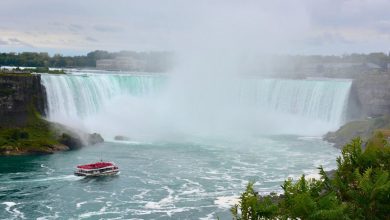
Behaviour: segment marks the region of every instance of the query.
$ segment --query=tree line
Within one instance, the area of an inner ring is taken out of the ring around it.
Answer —
[[[295,63],[315,63],[319,64],[332,63],[372,63],[377,65],[383,69],[387,69],[387,66],[390,62],[390,53],[386,54],[381,52],[374,52],[376,53],[363,54],[355,53],[349,54],[345,54],[340,56],[332,55],[290,55],[284,56],[286,55],[277,56],[276,59],[293,61]]]
[[[118,57],[129,57],[146,61],[150,63],[155,63],[159,65],[166,64],[172,55],[170,52],[141,52],[129,51],[111,52],[100,50],[90,52],[86,55],[76,56],[64,56],[60,54],[56,54],[52,56],[45,52],[40,52],[4,53],[0,53],[0,66],[7,66],[30,67],[48,67],[71,68],[96,67],[96,60],[103,59],[112,59]]]
[[[172,65],[173,52],[141,52],[129,51],[111,52],[100,50],[95,50],[84,55],[76,56],[64,56],[60,54],[56,54],[52,56],[45,52],[0,53],[0,66],[42,67],[76,68],[91,67],[96,67],[96,61],[100,59],[112,59],[118,57],[129,57],[146,62],[149,69],[169,69]],[[319,64],[330,63],[372,63],[380,66],[383,70],[387,70],[388,65],[390,62],[390,54],[380,53],[359,54],[355,53],[338,56],[334,55],[281,55],[273,57],[275,60],[282,61],[291,61],[296,64],[309,63],[315,63]]]

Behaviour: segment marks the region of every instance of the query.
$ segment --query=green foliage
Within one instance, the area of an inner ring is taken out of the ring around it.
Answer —
[[[9,96],[14,94],[15,93],[15,89],[11,88],[0,88],[0,96]]]
[[[390,219],[390,179],[389,175],[390,157],[390,146],[384,138],[382,133],[377,132],[366,144],[366,149],[362,151],[362,142],[360,138],[354,139],[343,148],[340,156],[337,160],[337,169],[332,177],[329,177],[322,167],[319,168],[320,180],[311,179],[307,180],[304,175],[296,182],[291,179],[286,180],[282,186],[283,194],[276,199],[270,199],[271,195],[262,197],[258,195],[253,188],[253,182],[249,183],[245,192],[241,195],[239,203],[231,209],[234,219],[240,219],[244,220],[251,219],[320,219]]]
[[[337,200],[334,193],[327,193],[323,192],[324,186],[323,181],[314,179],[306,180],[304,175],[295,183],[290,179],[286,181],[282,187],[284,191],[284,198],[279,204],[280,211],[280,215],[284,218],[318,219],[329,219],[329,215],[337,215],[343,212],[343,210],[337,208],[341,205]]]
[[[26,139],[30,138],[29,137],[29,133],[23,130],[19,129],[13,129],[9,137],[12,140],[16,141]]]
[[[263,197],[260,198],[253,188],[253,182],[249,182],[246,191],[241,195],[240,200],[240,204],[233,207],[231,211],[234,217],[233,218],[238,220],[243,219],[253,219],[270,218],[275,217],[276,212],[278,209],[277,205],[274,204],[273,200],[274,194]],[[242,212],[240,217],[238,211],[240,207]]]
[[[31,72],[32,73],[41,73],[60,74],[65,74],[65,71],[61,69],[62,70],[51,70],[47,67],[26,68],[20,69],[18,66],[17,68],[11,69],[0,69],[0,74],[3,76],[32,76]],[[0,94],[5,94],[3,95],[11,94],[15,91],[9,88],[0,88]]]
[[[22,70],[27,71],[35,73],[42,73],[59,74],[65,74],[64,70],[51,70],[47,67],[38,67],[34,68],[26,68]]]
[[[131,51],[109,52],[100,50],[96,50],[88,53],[86,56],[64,56],[60,54],[55,54],[54,56],[50,56],[46,53],[27,52],[19,53],[0,53],[0,66],[12,66],[35,67],[39,67],[38,73],[47,72],[44,68],[50,67],[71,68],[75,67],[79,68],[86,67],[96,67],[96,60],[103,59],[112,59],[118,57],[131,57],[135,59],[141,60],[146,63],[145,71],[163,71],[168,69],[171,64],[172,53],[168,52],[137,52]],[[50,73],[56,73],[55,71]]]
[[[0,53],[0,65],[11,66],[37,67],[95,67],[95,61],[97,61],[92,58],[87,56],[75,56],[77,57],[64,56],[57,54],[51,57],[46,53],[24,52],[19,54],[13,53]],[[96,52],[91,52],[94,53]]]
[[[28,122],[26,126],[17,128],[0,128],[0,155],[5,151],[15,151],[21,152],[25,151],[36,152],[45,152],[54,145],[59,143],[56,137],[50,128],[50,124],[39,116],[35,111],[31,110],[29,114]]]

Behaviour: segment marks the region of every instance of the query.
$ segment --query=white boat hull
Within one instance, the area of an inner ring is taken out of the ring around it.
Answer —
[[[110,162],[105,162],[101,161],[101,162],[77,166],[77,170],[73,173],[77,176],[92,177],[105,176],[109,176],[116,175],[119,173],[119,169],[114,163]]]
[[[73,173],[77,176],[91,177],[106,176],[111,176],[119,174],[119,170],[116,170],[112,171],[103,172],[87,173],[75,171],[77,172]]]

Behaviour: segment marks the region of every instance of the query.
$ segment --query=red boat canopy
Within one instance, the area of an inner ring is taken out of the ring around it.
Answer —
[[[110,166],[114,166],[114,164],[109,162],[97,162],[97,163],[82,165],[77,166],[77,168],[84,169],[98,169]]]

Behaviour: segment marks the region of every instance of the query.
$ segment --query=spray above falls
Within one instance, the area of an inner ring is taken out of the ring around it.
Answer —
[[[268,79],[241,77],[228,83],[223,81],[213,90],[207,88],[208,81],[204,81],[205,87],[201,87],[196,90],[182,81],[180,87],[171,82],[170,76],[131,75],[115,74],[99,74],[77,75],[69,74],[67,75],[42,75],[42,82],[47,91],[48,108],[47,113],[50,120],[91,131],[100,133],[109,138],[118,135],[125,135],[134,138],[176,137],[178,135],[245,135],[279,134],[320,135],[330,130],[336,129],[343,123],[351,82],[347,80],[310,80]]]
[[[284,1],[235,3],[200,1],[190,7],[182,1],[175,10],[179,14],[163,13],[160,19],[152,19],[159,24],[149,25],[153,30],[152,34],[142,35],[137,42],[121,43],[119,47],[146,45],[157,39],[156,48],[173,51],[175,55],[173,69],[166,77],[111,74],[66,75],[56,76],[42,75],[42,82],[47,87],[48,103],[48,118],[52,120],[83,128],[89,131],[98,132],[105,136],[125,135],[134,138],[165,138],[169,139],[191,135],[200,136],[244,136],[270,134],[293,134],[318,135],[337,128],[342,122],[344,108],[349,92],[350,82],[265,79],[254,79],[237,76],[251,71],[253,64],[256,68],[262,59],[269,54],[290,52],[292,47],[301,49],[299,43],[309,24],[304,8],[297,7],[298,2],[288,3]],[[167,21],[166,29],[161,37],[158,27],[165,25],[159,21]],[[130,39],[135,36],[140,32],[132,32]],[[117,37],[109,43],[116,44]]]

